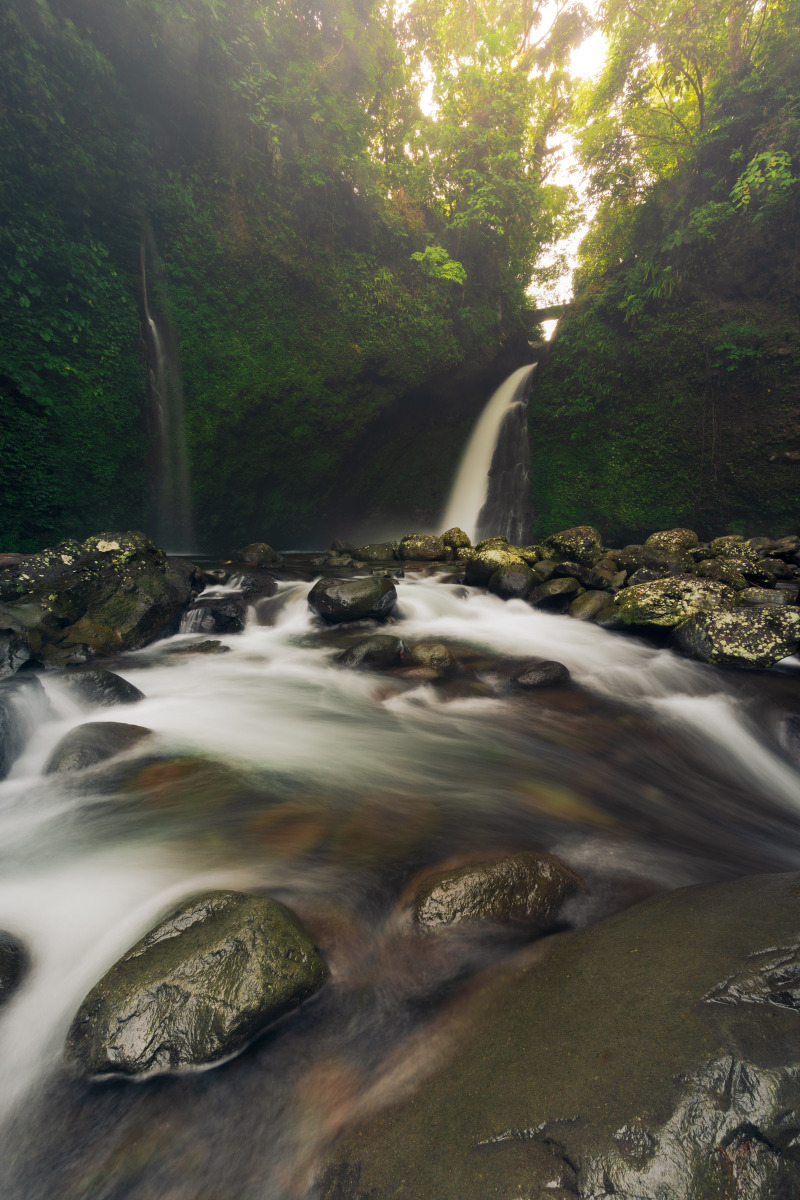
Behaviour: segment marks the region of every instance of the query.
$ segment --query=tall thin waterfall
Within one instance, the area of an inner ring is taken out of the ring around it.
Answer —
[[[175,336],[166,317],[153,311],[148,293],[148,249],[152,258],[155,254],[155,248],[149,235],[143,235],[140,250],[140,274],[148,363],[148,385],[150,426],[155,435],[152,460],[151,476],[155,531],[158,543],[174,553],[194,550],[194,531],[191,496],[191,480],[186,435],[184,401],[181,372]]]
[[[535,364],[518,369],[495,391],[477,422],[460,463],[442,522],[443,527],[460,526],[473,541],[495,534],[504,534],[513,542],[528,541],[533,513],[529,496],[530,455],[527,420],[527,395]]]

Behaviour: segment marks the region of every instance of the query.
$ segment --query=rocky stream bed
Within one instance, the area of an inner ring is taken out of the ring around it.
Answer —
[[[279,554],[259,542],[224,563],[169,558],[142,533],[111,533],[0,561],[0,1115],[3,1131],[0,1189],[9,1200],[311,1200],[482,1200],[493,1197],[653,1200],[790,1200],[800,1192],[800,537],[699,540],[691,530],[658,531],[641,546],[604,547],[600,532],[583,525],[522,548],[495,537],[472,547],[461,530],[360,547],[339,541],[324,555]]]

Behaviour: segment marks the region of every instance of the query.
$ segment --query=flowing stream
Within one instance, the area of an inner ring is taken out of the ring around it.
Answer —
[[[438,1054],[439,1018],[470,977],[516,949],[498,937],[414,938],[404,918],[403,899],[418,872],[430,864],[526,847],[556,852],[582,875],[588,890],[567,912],[571,925],[585,924],[658,891],[744,873],[800,868],[800,775],[780,746],[780,727],[797,690],[797,662],[745,676],[708,669],[641,641],[458,586],[449,574],[410,568],[398,583],[398,636],[446,643],[456,652],[460,669],[440,682],[422,681],[403,671],[368,673],[339,668],[334,655],[364,632],[321,629],[305,602],[315,568],[299,558],[287,567],[277,595],[254,604],[244,633],[220,638],[228,653],[175,655],[202,639],[191,632],[160,642],[110,664],[146,694],[136,706],[81,710],[52,677],[42,676],[47,698],[23,756],[0,787],[0,926],[23,938],[34,960],[26,982],[0,1014],[0,1194],[8,1200],[285,1200],[306,1196],[317,1158],[340,1127],[414,1083]],[[315,999],[226,1065],[177,1077],[90,1083],[69,1073],[60,1058],[67,1029],[80,1001],[104,971],[173,904],[208,886],[265,890],[295,909],[316,938],[332,969],[332,980]],[[87,720],[131,721],[155,731],[135,751],[91,770],[58,777],[42,774],[49,754],[65,732]],[[507,686],[511,664],[538,655],[567,664],[574,687],[522,696]]]

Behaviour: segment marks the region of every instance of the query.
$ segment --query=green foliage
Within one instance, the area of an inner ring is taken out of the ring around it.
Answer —
[[[451,259],[448,253],[442,246],[429,246],[422,252],[414,252],[411,256],[411,260],[418,263],[425,275],[431,278],[462,285],[466,283],[467,275],[462,264]]]
[[[720,340],[713,348],[713,366],[723,369],[728,372],[736,371],[744,367],[750,368],[764,356],[763,343],[763,335],[750,324],[743,322],[726,322],[720,329]]]

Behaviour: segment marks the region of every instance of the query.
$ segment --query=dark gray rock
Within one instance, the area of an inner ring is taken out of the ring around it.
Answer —
[[[582,593],[583,589],[576,579],[569,577],[563,578],[553,578],[537,586],[529,593],[527,600],[531,605],[549,609],[564,610],[575,597]]]
[[[779,558],[762,558],[759,563],[761,570],[766,572],[776,580],[787,580],[795,578],[797,574],[796,569],[783,561]]]
[[[747,588],[747,579],[735,566],[730,559],[723,557],[702,560],[695,566],[695,572],[699,577],[710,578],[728,585],[739,591]]]
[[[242,595],[225,595],[216,597],[200,597],[185,614],[181,626],[181,633],[198,633],[235,634],[243,631],[246,624],[247,603]]]
[[[117,722],[92,722],[77,727],[66,734],[56,746],[45,768],[45,774],[68,773],[88,768],[133,748],[143,739],[152,735],[152,730],[145,727]]]
[[[777,607],[739,608],[735,610],[699,613],[676,628],[673,634],[673,640],[676,647],[691,656],[718,666],[729,666],[743,668],[769,668],[779,661],[796,653],[800,647],[800,609],[793,606]]]
[[[48,711],[48,702],[42,685],[35,676],[26,673],[7,680],[0,684],[0,779],[4,779],[23,750],[30,735]]]
[[[267,566],[280,561],[281,556],[267,543],[257,542],[248,545],[239,552],[238,560],[257,567]]]
[[[366,618],[384,619],[390,615],[397,602],[397,591],[391,579],[384,575],[373,575],[368,577],[349,580],[329,579],[320,579],[309,592],[308,602],[313,611],[328,623],[333,624],[356,621]]]
[[[608,606],[610,598],[609,593],[605,591],[588,591],[574,599],[568,609],[569,616],[574,619],[585,621],[594,621],[598,614]]]
[[[83,1001],[68,1034],[66,1056],[94,1076],[112,1073],[139,1075],[210,1064],[238,1052],[267,1026],[317,991],[327,979],[328,970],[294,913],[273,899],[220,890],[187,900],[160,922],[110,969]]]
[[[569,683],[571,678],[568,668],[559,662],[552,660],[534,660],[517,669],[511,677],[511,683],[517,688],[524,690],[558,687]]]
[[[0,604],[0,679],[8,678],[15,674],[31,657],[31,650],[26,630],[24,624],[15,618],[11,610]]]
[[[399,557],[398,550],[398,543],[393,542],[388,542],[372,544],[368,544],[359,548],[356,552],[356,557],[366,563],[391,561]]]
[[[277,594],[278,584],[273,575],[265,572],[245,572],[231,577],[231,585],[237,587],[248,602],[252,603],[254,599],[264,597],[268,598]]]
[[[213,655],[231,652],[231,647],[216,640],[204,640],[190,644],[170,649],[170,657],[177,656],[208,655]]]
[[[517,563],[507,563],[503,565],[490,576],[487,586],[489,591],[505,600],[516,598],[524,599],[537,583],[537,578],[530,566],[522,562]]]
[[[6,1003],[22,981],[29,967],[29,958],[24,946],[18,939],[6,931],[0,930],[0,1006]]]
[[[577,579],[584,588],[595,590],[612,590],[611,574],[605,574],[599,570],[573,562],[565,561],[555,565],[552,576],[556,578],[567,577]]]
[[[579,891],[582,885],[579,879],[564,863],[550,855],[522,852],[435,874],[419,889],[412,903],[412,917],[416,926],[426,931],[436,931],[442,927],[477,921],[496,921],[524,926],[528,931],[543,934],[557,926],[559,912],[565,900]]]
[[[401,660],[406,650],[405,643],[399,638],[389,635],[376,635],[358,642],[336,656],[336,662],[343,667],[354,669],[381,670],[397,665]]]
[[[528,962],[498,972],[452,1014],[450,1051],[410,1096],[361,1119],[329,1153],[316,1194],[327,1200],[484,1200],[488,1197],[641,1200],[792,1200],[800,1194],[800,1018],[800,875],[771,875],[684,889],[659,897],[583,930],[554,938]]]
[[[133,703],[143,700],[145,696],[141,690],[115,673],[101,668],[74,668],[53,673],[52,678],[68,689],[69,693],[78,701],[89,706],[108,706]]]

